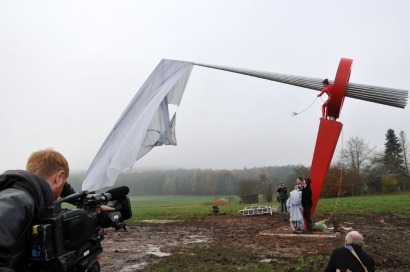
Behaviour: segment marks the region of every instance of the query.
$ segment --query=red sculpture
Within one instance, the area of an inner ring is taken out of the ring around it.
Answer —
[[[351,68],[353,60],[341,58],[334,82],[332,87],[328,89],[331,97],[325,104],[326,108],[322,112],[323,118],[321,118],[309,176],[311,180],[312,198],[313,205],[311,211],[311,217],[313,217],[324,181],[334,153],[342,128],[343,124],[337,121],[344,101],[345,96],[356,99],[402,108],[406,107],[409,91],[405,90],[351,83],[349,83]],[[298,76],[252,70],[222,66],[194,63],[195,65],[237,73],[265,79],[301,87],[315,90],[316,91],[320,90],[322,79],[310,78]]]
[[[312,191],[312,199],[313,205],[311,211],[311,216],[313,217],[324,181],[333,156],[342,128],[343,124],[335,120],[339,117],[345,96],[345,92],[350,76],[351,68],[353,60],[341,58],[332,89],[331,98],[327,107],[327,114],[329,119],[320,119],[320,123],[309,176],[312,181],[311,185]]]

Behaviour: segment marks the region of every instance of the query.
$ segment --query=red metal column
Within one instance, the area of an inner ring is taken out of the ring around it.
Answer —
[[[309,177],[312,181],[311,185],[312,193],[312,199],[313,205],[311,211],[311,216],[313,217],[324,181],[334,153],[340,134],[343,124],[339,122],[325,119],[320,119],[320,122],[317,139],[312,161]]]
[[[341,58],[331,93],[331,98],[328,107],[328,116],[333,120],[320,119],[320,123],[314,152],[309,177],[311,179],[312,199],[313,205],[311,211],[311,217],[313,217],[326,175],[331,162],[340,134],[343,124],[336,121],[340,114],[344,99],[346,87],[349,81],[351,69],[351,67],[353,60]]]

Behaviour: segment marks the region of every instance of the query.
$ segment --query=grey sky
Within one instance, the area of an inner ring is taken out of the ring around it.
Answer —
[[[1,128],[0,153],[0,170],[24,168],[27,157],[33,151],[51,146],[64,154],[70,162],[71,170],[87,169],[102,143],[135,93],[162,59],[174,59],[312,77],[334,79],[340,58],[353,58],[353,64],[350,82],[410,90],[410,84],[410,2],[406,0],[392,1],[369,0],[363,1],[164,1],[26,1],[4,0],[0,2],[0,120]],[[311,90],[226,72],[195,66],[177,112],[177,134],[178,146],[156,148],[136,163],[135,169],[154,167],[211,168],[215,169],[294,164],[310,165],[317,134],[322,101],[318,100],[304,113],[291,118],[291,113],[303,111],[314,101],[317,93]],[[410,138],[410,108],[402,109],[346,98],[339,120],[344,126],[339,145],[353,136],[360,136],[370,145],[382,150],[387,130],[392,127],[397,133],[403,129]]]

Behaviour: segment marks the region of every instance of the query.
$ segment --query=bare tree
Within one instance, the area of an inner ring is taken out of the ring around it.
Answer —
[[[343,168],[340,162],[336,163],[334,163],[330,166],[328,171],[323,185],[323,189],[321,193],[321,197],[334,197],[346,195],[348,187],[348,184],[342,182],[344,178],[343,173]]]
[[[293,168],[294,177],[293,182],[296,178],[301,177],[308,177],[310,169],[307,167],[301,164],[299,164],[294,167]]]
[[[406,137],[406,133],[402,130],[401,132],[400,130],[399,136],[400,142],[402,146],[404,162],[405,170],[406,175],[409,175],[408,157],[408,145]]]
[[[260,176],[259,174],[260,184],[260,193],[264,194],[266,202],[272,202],[273,185],[272,178],[269,177],[265,174],[261,174]]]
[[[350,138],[346,143],[344,148],[341,150],[340,154],[341,160],[344,166],[346,173],[345,177],[350,178],[351,188],[351,195],[355,195],[355,191],[360,193],[363,191],[367,191],[366,184],[364,184],[363,179],[365,174],[369,173],[371,166],[371,162],[374,151],[376,147],[370,148],[368,144],[364,142],[363,138],[356,136]]]
[[[246,195],[251,195],[258,194],[259,184],[259,183],[257,180],[253,179],[246,179],[244,180],[240,180],[238,186],[238,194],[241,195],[245,196]]]
[[[238,195],[240,196],[242,203],[257,203],[258,201],[259,181],[254,179],[245,179],[247,180],[243,180],[239,181],[238,188]]]

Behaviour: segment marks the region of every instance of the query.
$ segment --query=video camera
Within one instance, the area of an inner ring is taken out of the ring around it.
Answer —
[[[41,218],[38,219],[33,227],[31,238],[31,262],[29,271],[42,271],[46,272],[53,271],[75,271],[100,272],[100,266],[96,258],[103,250],[100,242],[104,239],[104,228],[126,229],[124,221],[132,217],[132,212],[129,197],[128,199],[129,188],[125,186],[120,186],[112,189],[104,193],[97,194],[93,192],[83,191],[57,200],[50,206],[46,208]],[[105,205],[115,208],[115,211],[101,212],[101,205]],[[62,203],[69,203],[75,205],[77,208],[70,209],[61,207]]]

